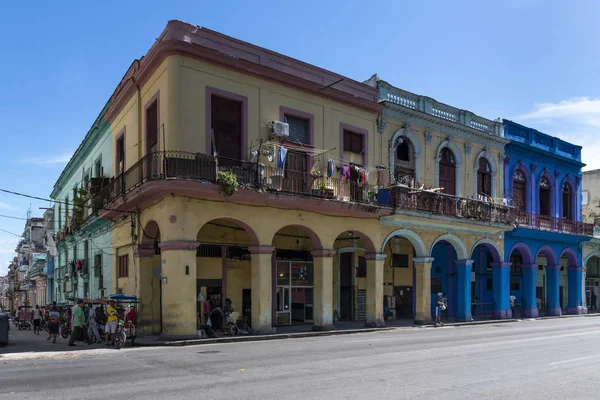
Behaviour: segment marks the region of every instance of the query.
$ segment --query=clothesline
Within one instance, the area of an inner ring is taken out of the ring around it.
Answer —
[[[327,153],[328,153],[335,149],[327,150],[311,148],[306,147],[302,150],[315,157],[320,157]],[[332,155],[328,154],[324,160],[324,161],[328,161],[330,159],[339,164],[341,168],[344,165],[349,165],[353,164],[360,165],[360,164],[350,161],[339,158]],[[264,145],[280,148],[284,148],[290,151],[290,148],[284,145],[274,142],[268,141],[263,143],[263,147]],[[371,171],[380,171],[382,168],[360,166],[362,168]],[[385,170],[390,171],[387,167]]]

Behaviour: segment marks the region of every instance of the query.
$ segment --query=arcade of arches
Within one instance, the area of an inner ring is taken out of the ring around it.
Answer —
[[[180,337],[196,336],[198,325],[203,319],[201,298],[217,306],[227,297],[242,318],[246,318],[255,332],[273,332],[278,325],[311,324],[316,329],[326,329],[338,321],[361,321],[370,326],[383,326],[387,317],[414,319],[418,323],[431,322],[436,293],[445,293],[448,300],[448,315],[458,320],[471,320],[472,313],[506,318],[510,317],[508,274],[510,264],[502,261],[503,240],[484,239],[500,235],[497,228],[483,226],[466,233],[446,234],[441,230],[407,229],[386,225],[376,217],[333,216],[313,212],[253,206],[172,196],[161,200],[143,210],[139,221],[128,218],[115,223],[113,238],[115,257],[113,291],[139,296],[141,301],[139,313],[141,334]],[[389,308],[388,316],[384,316],[384,300]],[[461,229],[460,225],[454,222],[453,229]],[[395,216],[399,222],[407,217]],[[288,225],[283,221],[299,221]],[[127,271],[118,265],[128,265]]]

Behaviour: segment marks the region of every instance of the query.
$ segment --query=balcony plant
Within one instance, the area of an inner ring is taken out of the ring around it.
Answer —
[[[219,171],[217,175],[217,182],[221,187],[221,192],[226,196],[231,196],[238,191],[239,185],[236,175],[230,172],[226,171]]]
[[[74,207],[73,208],[73,217],[71,222],[71,226],[73,231],[77,231],[82,227],[84,220],[84,207],[89,195],[87,190],[83,188],[79,188],[77,192],[77,196],[73,200]]]

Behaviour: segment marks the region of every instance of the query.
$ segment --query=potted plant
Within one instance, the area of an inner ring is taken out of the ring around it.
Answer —
[[[239,186],[236,175],[230,172],[224,171],[219,171],[217,177],[217,182],[221,187],[221,192],[226,196],[230,196],[234,194],[238,190]]]

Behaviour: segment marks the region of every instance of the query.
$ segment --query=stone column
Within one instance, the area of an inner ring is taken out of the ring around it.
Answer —
[[[367,253],[365,257],[367,264],[367,279],[366,302],[366,321],[365,326],[370,327],[381,327],[385,326],[383,311],[383,283],[384,261],[387,254]]]
[[[491,264],[492,268],[493,290],[494,314],[494,318],[499,319],[509,319],[514,317],[511,312],[509,299],[510,295],[510,268],[513,263],[507,262],[495,262]]]
[[[272,259],[274,248],[270,246],[250,246],[249,250],[251,254],[251,311],[252,329],[254,333],[274,333],[274,328],[272,325],[272,303],[273,299],[272,288]]]
[[[472,305],[471,298],[471,276],[473,260],[456,260],[455,264],[457,269],[457,289],[458,291],[456,321],[472,321],[472,313],[471,309]]]
[[[321,249],[312,251],[314,270],[314,281],[313,318],[314,322],[313,329],[317,331],[328,330],[333,329],[333,257],[336,253],[335,250]]]
[[[560,273],[561,265],[556,265],[550,266],[546,266],[547,278],[547,299],[546,316],[558,316],[562,315],[562,311],[560,305],[559,291],[560,281]]]
[[[415,292],[416,290],[415,324],[426,324],[432,322],[431,309],[431,269],[434,258],[430,257],[420,257],[413,259],[415,270]]]
[[[155,311],[155,307],[160,307],[160,298],[155,299],[153,290],[154,284],[153,280],[157,280],[154,276],[154,267],[153,263],[154,249],[138,248],[135,255],[138,259],[139,271],[139,299],[140,303],[138,307],[138,325],[136,328],[140,335],[151,335],[155,333],[160,333],[160,309]]]
[[[523,277],[523,292],[524,314],[526,318],[537,318],[539,315],[539,311],[537,307],[536,296],[536,277],[538,268],[538,264],[523,264],[521,265]]]
[[[582,300],[582,274],[583,268],[578,266],[569,266],[568,269],[568,301],[567,314],[576,315],[583,314]]]
[[[196,249],[200,243],[193,241],[167,241],[160,243],[162,263],[162,296],[161,300],[162,322],[161,338],[173,339],[197,338],[196,293]]]

